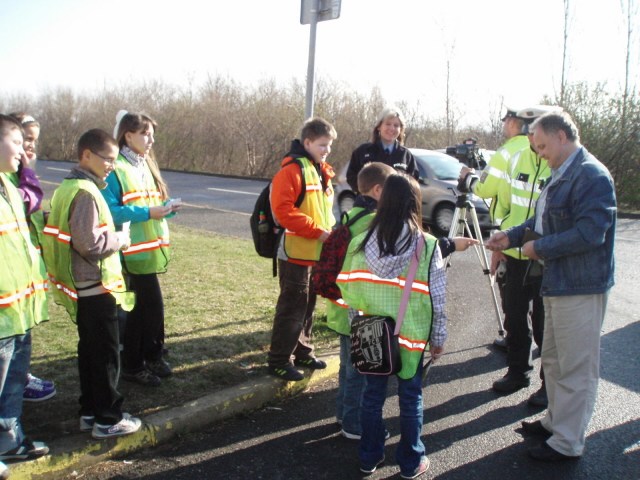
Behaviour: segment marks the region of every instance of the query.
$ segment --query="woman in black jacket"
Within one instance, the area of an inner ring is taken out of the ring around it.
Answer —
[[[347,181],[353,191],[357,193],[357,175],[364,165],[371,162],[381,162],[400,170],[403,170],[418,180],[419,176],[416,160],[408,149],[404,147],[405,131],[405,121],[401,112],[395,108],[386,108],[380,114],[376,125],[373,130],[371,142],[360,145],[352,154],[347,173]]]

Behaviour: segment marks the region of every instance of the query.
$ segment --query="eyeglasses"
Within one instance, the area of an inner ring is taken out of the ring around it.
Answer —
[[[92,151],[90,152],[99,157],[104,161],[110,165],[115,165],[116,159],[113,159],[107,158],[95,152]]]

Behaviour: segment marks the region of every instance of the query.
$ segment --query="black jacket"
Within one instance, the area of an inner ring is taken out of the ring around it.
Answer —
[[[366,163],[375,162],[381,162],[393,167],[394,165],[401,164],[406,165],[406,172],[418,180],[419,174],[416,161],[409,149],[396,143],[393,152],[388,156],[380,142],[363,144],[353,151],[349,166],[346,175],[348,184],[354,192],[358,192],[357,183],[357,176],[359,172]]]

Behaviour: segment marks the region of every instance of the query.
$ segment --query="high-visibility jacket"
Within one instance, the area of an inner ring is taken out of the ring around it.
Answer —
[[[0,176],[0,182],[4,187],[7,198],[0,194],[0,255],[3,265],[3,272],[0,276],[0,338],[22,335],[41,322],[48,320],[47,299],[46,293],[48,284],[43,259],[31,242],[30,234],[25,216],[23,201],[18,191],[6,177]]]
[[[51,203],[52,209],[44,230],[43,241],[43,250],[49,273],[49,278],[54,287],[54,298],[57,303],[64,306],[74,322],[76,321],[78,296],[71,266],[71,251],[73,239],[70,232],[69,215],[71,204],[80,190],[85,190],[93,196],[98,209],[100,229],[104,231],[116,231],[108,206],[98,188],[93,181],[82,179],[65,179],[55,192]],[[119,254],[116,252],[98,262],[101,274],[101,282],[104,288],[115,297],[116,301],[125,311],[129,311],[134,307],[135,295],[131,292],[126,291]]]
[[[325,189],[313,163],[304,157],[298,159],[302,163],[305,173],[306,192],[302,203],[299,208],[300,212],[308,216],[317,225],[326,230],[331,229],[335,221],[332,211],[333,201],[333,191],[331,180],[327,179]],[[296,232],[285,228],[284,243],[284,251],[287,257],[294,260],[315,261],[319,260],[322,244],[317,239],[305,237]],[[300,169],[297,165],[293,164],[289,167]]]
[[[505,180],[502,184],[498,193],[498,207],[504,214],[500,229],[505,230],[523,223],[534,214],[537,201],[544,185],[551,178],[551,171],[546,160],[541,158],[529,148],[516,153],[510,162],[504,176]],[[502,252],[517,259],[529,259],[522,254],[520,248],[513,248]]]
[[[341,272],[338,277],[337,283],[341,290],[344,299],[350,307],[361,311],[366,315],[376,315],[389,316],[395,319],[398,314],[410,262],[401,275],[392,279],[384,279],[377,276],[369,270],[363,251],[354,253],[366,236],[366,231],[352,240]],[[437,245],[437,240],[429,234],[425,234],[425,244],[412,287],[411,293],[399,335],[399,343],[402,362],[402,368],[398,375],[401,379],[409,379],[414,376],[429,339],[433,313],[429,285],[429,273],[434,250]]]
[[[526,135],[516,135],[505,142],[496,152],[491,158],[489,162],[480,174],[480,180],[473,185],[473,193],[482,198],[493,198],[490,209],[491,219],[499,225],[502,221],[505,213],[500,208],[498,203],[495,198],[498,194],[501,185],[505,180],[505,174],[508,165],[513,155],[522,150],[530,148],[529,142]]]
[[[136,274],[166,273],[170,259],[169,227],[165,219],[157,220],[150,219],[145,222],[131,223],[130,229],[131,245],[127,250],[122,252],[124,270],[129,273]],[[145,185],[141,182],[132,165],[121,153],[116,162],[114,173],[120,185],[122,194],[122,204],[126,206],[139,206],[150,207],[163,205],[162,197],[151,172],[145,162]]]
[[[327,299],[326,307],[327,317],[327,326],[336,332],[343,335],[350,335],[350,324],[348,316],[348,304],[342,299],[335,300],[331,299]],[[349,227],[351,232],[352,238],[367,230],[375,214],[375,212],[362,217]],[[353,218],[365,209],[361,207],[355,207],[348,212],[347,216],[343,220],[344,224],[349,218]]]
[[[41,207],[27,216],[27,217],[32,243],[37,250],[41,252],[42,234],[45,224],[44,211]],[[13,172],[9,173],[8,172],[3,174],[11,181],[16,188],[19,186],[19,177],[17,173]]]

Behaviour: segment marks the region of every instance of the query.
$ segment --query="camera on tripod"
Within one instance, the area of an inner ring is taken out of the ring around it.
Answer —
[[[467,167],[478,170],[482,170],[486,166],[486,162],[480,148],[477,144],[477,139],[472,137],[467,139],[461,144],[454,146],[446,147],[446,154],[447,154],[456,158]]]

